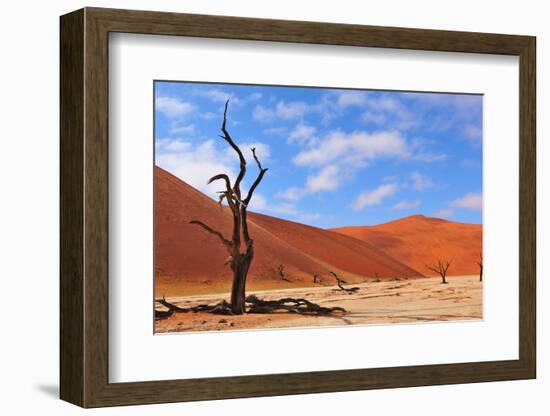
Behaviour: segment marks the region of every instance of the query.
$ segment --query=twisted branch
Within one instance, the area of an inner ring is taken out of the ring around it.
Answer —
[[[358,287],[346,288],[341,284],[344,283],[348,283],[341,279],[340,279],[336,273],[332,271],[328,272],[334,277],[336,278],[337,284],[340,289],[349,293],[353,293],[359,290],[360,288]]]
[[[210,233],[218,237],[223,244],[229,249],[233,248],[233,242],[225,238],[222,234],[222,233],[212,228],[206,224],[200,221],[196,220],[193,220],[188,223],[192,224],[197,225],[201,227]]]
[[[252,197],[253,193],[263,178],[263,177],[268,170],[268,168],[262,168],[262,166],[256,154],[256,150],[255,148],[251,148],[253,155],[259,169],[259,173],[256,179],[250,189],[247,196],[244,200],[245,205],[248,205]]]
[[[239,147],[234,142],[226,128],[227,118],[227,114],[229,99],[228,99],[225,104],[222,127],[223,136],[219,136],[223,139],[230,145],[237,154],[239,158],[240,164],[240,171],[236,179],[234,184],[233,189],[239,200],[241,196],[240,189],[240,184],[245,175],[246,171],[246,161]]]

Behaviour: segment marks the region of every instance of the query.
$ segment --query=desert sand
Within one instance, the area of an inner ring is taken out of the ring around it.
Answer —
[[[239,330],[275,328],[333,326],[445,321],[476,320],[482,319],[482,284],[478,275],[448,277],[449,284],[441,284],[440,277],[404,278],[369,282],[352,285],[360,288],[357,292],[350,294],[341,290],[336,286],[324,286],[271,290],[247,291],[262,299],[273,300],[285,297],[303,297],[322,306],[333,307],[337,306],[345,308],[347,313],[328,316],[314,316],[300,315],[286,312],[267,314],[248,314],[237,316],[218,315],[207,313],[176,313],[167,319],[155,320],[155,333],[191,331]],[[166,297],[166,300],[180,307],[190,307],[202,304],[215,304],[229,295],[209,294],[183,297]],[[161,310],[166,309],[157,304],[156,309]]]

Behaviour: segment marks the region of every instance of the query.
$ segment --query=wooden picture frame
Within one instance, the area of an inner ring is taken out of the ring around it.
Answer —
[[[536,105],[535,87],[536,41],[534,37],[522,36],[336,24],[92,8],[86,8],[61,16],[61,93],[61,158],[60,327],[60,395],[62,399],[83,407],[94,407],[327,392],[525,379],[535,378],[536,374],[536,180],[535,119]],[[108,68],[108,35],[112,32],[355,46],[455,52],[513,55],[519,57],[520,180],[519,305],[519,360],[514,360],[297,373],[126,383],[109,383],[108,372]]]

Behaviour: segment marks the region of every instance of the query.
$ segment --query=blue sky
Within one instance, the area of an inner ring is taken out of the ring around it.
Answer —
[[[219,136],[225,100],[229,99],[228,130],[249,161],[244,188],[250,185],[258,173],[249,149],[255,146],[262,164],[269,169],[253,197],[250,210],[325,228],[352,225],[372,225],[415,214],[444,218],[459,222],[481,223],[482,183],[482,95],[467,95],[289,87],[190,83],[155,81],[155,163],[213,198],[221,184],[206,185],[209,177],[224,172],[234,178],[238,170],[238,157]]]

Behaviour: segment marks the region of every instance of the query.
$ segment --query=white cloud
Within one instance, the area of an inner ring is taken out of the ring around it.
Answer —
[[[317,213],[301,213],[296,216],[296,220],[299,222],[304,223],[311,223],[316,221],[320,219],[321,218],[321,214]]]
[[[173,123],[169,131],[173,134],[190,134],[194,132],[195,130],[195,126],[194,124],[186,125],[180,125],[177,123]]]
[[[208,90],[204,92],[204,95],[211,99],[212,101],[217,102],[225,103],[227,100],[231,100],[232,104],[238,103],[238,99],[233,96],[233,94],[228,93],[222,90],[216,89],[211,89],[213,90]]]
[[[412,181],[412,188],[416,191],[422,191],[429,188],[433,187],[434,185],[431,179],[417,171],[413,172],[412,172],[410,176]]]
[[[434,143],[434,141],[421,138],[415,138],[410,141],[410,150],[412,154],[411,159],[424,162],[432,162],[445,160],[447,159],[447,155],[443,153],[435,153],[426,149],[428,146]]]
[[[320,170],[316,175],[308,176],[306,183],[307,190],[312,193],[318,192],[324,190],[333,191],[339,188],[340,181],[339,170],[338,166],[333,165],[329,165]]]
[[[275,116],[275,112],[272,110],[263,106],[259,105],[257,105],[254,109],[252,115],[254,120],[264,122],[272,120]]]
[[[450,209],[441,209],[443,210],[436,211],[433,215],[434,217],[439,218],[448,219],[454,216],[454,210]]]
[[[279,203],[277,204],[269,203],[267,199],[263,195],[258,193],[254,193],[249,205],[249,209],[254,212],[261,212],[269,214],[275,214],[286,215],[291,216],[298,215],[298,211],[295,205],[290,203]]]
[[[161,96],[157,96],[155,102],[155,106],[157,110],[163,113],[166,117],[171,118],[175,118],[183,116],[188,114],[196,108],[190,103],[182,101],[176,98]]]
[[[360,131],[349,133],[334,130],[322,139],[316,138],[308,147],[301,150],[293,159],[295,165],[309,167],[320,167],[320,172],[316,175],[308,178],[302,195],[323,190],[336,190],[345,179],[352,177],[357,169],[367,166],[369,162],[381,158],[389,159],[430,161],[444,159],[445,155],[433,154],[425,151],[426,141],[416,140],[409,142],[397,131],[387,131],[371,133]],[[412,175],[414,189],[419,190],[427,189],[433,185],[430,179],[417,172]],[[299,137],[306,137],[305,133]]]
[[[479,193],[469,193],[464,196],[455,200],[451,201],[450,205],[455,208],[461,208],[470,210],[475,211],[482,211],[482,195]]]
[[[248,99],[252,101],[256,101],[262,98],[263,96],[263,94],[261,93],[253,93],[249,95]]]
[[[263,130],[263,132],[267,135],[280,135],[284,134],[287,130],[287,128],[285,127],[271,127],[273,128],[268,128]]]
[[[220,120],[220,124],[223,117],[212,112],[201,112],[199,116],[205,120],[212,120],[216,118],[219,118]]]
[[[256,149],[256,155],[262,164],[265,162],[270,160],[271,156],[271,149],[269,145],[265,143],[259,142],[252,142],[248,143],[243,143],[239,145],[247,161],[247,163],[256,165],[251,149],[254,148]],[[231,148],[231,151],[234,155],[234,152]]]
[[[406,106],[399,100],[393,97],[383,95],[376,97],[370,97],[365,102],[367,108],[362,115],[362,119],[366,122],[380,125],[392,122],[391,123],[391,127],[399,130],[406,130],[419,124],[420,120],[418,120],[414,113],[408,110]]]
[[[274,108],[268,108],[258,104],[253,111],[253,117],[255,120],[265,122],[274,120],[276,117],[284,120],[289,120],[301,118],[307,113],[315,110],[315,106],[311,106],[304,102],[299,101],[289,102],[279,101]]]
[[[254,193],[252,198],[249,203],[248,208],[252,211],[263,211],[267,209],[268,207],[267,199],[265,197],[258,193]]]
[[[464,132],[463,132],[466,137],[467,138],[473,141],[480,141],[482,137],[482,128],[476,125],[470,124],[464,127]]]
[[[298,101],[286,103],[284,101],[280,101],[276,107],[276,112],[277,116],[281,118],[286,120],[299,118],[305,116],[303,115],[311,109],[306,103]]]
[[[407,93],[402,95],[421,112],[432,116],[426,119],[424,124],[427,129],[434,131],[446,131],[453,130],[460,134],[464,134],[469,140],[478,141],[481,137],[481,129],[479,128],[481,121],[482,99],[481,95],[465,94],[419,93]],[[471,130],[468,126],[474,127]]]
[[[300,188],[296,187],[292,187],[276,194],[277,199],[278,198],[283,199],[290,201],[299,201],[305,194],[304,190]]]
[[[281,204],[277,204],[269,206],[268,211],[269,212],[276,214],[295,216],[298,215],[298,211],[294,204],[288,203],[283,203]]]
[[[290,142],[296,142],[301,144],[308,143],[313,143],[315,140],[315,136],[316,128],[312,126],[308,125],[304,123],[299,123],[290,133],[288,138]]]
[[[321,218],[321,215],[317,213],[313,213],[301,212],[293,203],[271,203],[262,195],[258,193],[255,193],[249,205],[250,211],[274,215],[280,215],[302,223],[311,223]]]
[[[360,106],[364,105],[367,99],[367,93],[362,91],[342,91],[336,93],[336,106],[340,108],[344,109],[351,106]]]
[[[421,200],[419,199],[415,199],[417,200],[402,200],[392,206],[392,209],[397,210],[405,210],[414,209],[418,208],[421,204]]]
[[[208,140],[198,145],[194,146],[190,143],[175,139],[177,140],[160,140],[160,149],[156,156],[156,164],[162,168],[167,170],[190,185],[212,196],[215,196],[215,192],[223,189],[223,185],[219,181],[209,185],[207,183],[209,178],[220,173],[227,173],[231,178],[235,178],[235,158],[230,156],[224,151],[220,151],[216,148],[214,140]]]
[[[342,175],[338,166],[334,165],[328,165],[319,170],[316,174],[310,175],[307,178],[304,188],[295,187],[291,187],[283,191],[276,194],[276,197],[282,199],[295,202],[300,200],[307,195],[317,193],[323,191],[334,191],[338,189],[342,182]]]
[[[256,163],[253,157],[252,148],[256,148],[256,154],[261,163],[264,168],[263,163],[269,161],[271,157],[271,149],[269,145],[265,143],[259,142],[247,142],[243,143],[237,143],[247,162],[247,166],[254,169],[256,168]],[[227,157],[236,161],[238,161],[236,152],[228,145],[225,150]]]
[[[383,114],[366,111],[366,112],[363,113],[361,117],[364,122],[368,124],[372,124],[381,125],[385,124],[387,120],[387,117]]]
[[[411,156],[406,140],[397,132],[380,132],[376,133],[358,132],[347,134],[339,131],[335,131],[319,142],[317,146],[300,152],[294,158],[294,163],[303,166],[321,166],[329,163],[338,162],[352,167],[364,165],[368,161],[381,157],[386,157],[407,158]]]
[[[172,152],[176,152],[187,151],[192,147],[191,143],[178,139],[169,139],[165,140],[161,140],[157,142],[159,142],[159,148],[165,151]]]
[[[373,190],[368,190],[363,192],[359,194],[353,205],[353,209],[360,210],[367,206],[371,206],[381,204],[382,200],[393,195],[397,192],[398,188],[397,184],[385,184],[379,186]]]
[[[238,105],[243,104],[241,100],[233,94],[217,88],[207,89],[209,90],[198,89],[194,91],[195,96],[196,95],[205,97],[216,103],[224,103],[230,100],[230,105]]]

